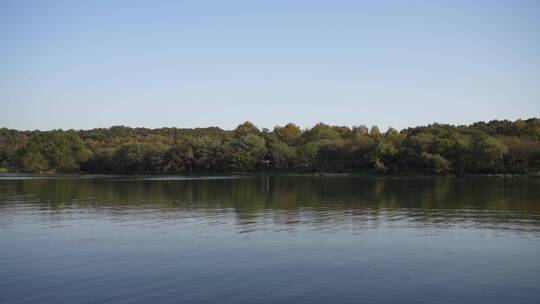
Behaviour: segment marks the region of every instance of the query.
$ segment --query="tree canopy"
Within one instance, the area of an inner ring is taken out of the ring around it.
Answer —
[[[321,123],[304,130],[292,123],[282,126],[276,126],[272,131],[258,128],[250,122],[245,122],[233,130],[223,130],[215,127],[188,129],[170,128],[150,129],[119,126],[88,130],[22,131],[0,128],[0,167],[9,170],[36,172],[140,173],[185,173],[290,171],[297,172],[372,172],[388,174],[411,171],[433,174],[535,173],[540,171],[540,119],[532,118],[518,121],[496,120],[488,122],[479,122],[466,126],[457,126],[438,124],[408,128],[400,131],[390,128],[384,133],[377,127],[355,126],[351,128],[344,126],[333,126]]]

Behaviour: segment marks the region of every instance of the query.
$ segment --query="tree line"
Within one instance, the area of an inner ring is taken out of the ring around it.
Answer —
[[[170,128],[151,129],[120,126],[85,130],[22,131],[4,128],[0,130],[0,167],[4,170],[30,172],[69,172],[151,174],[239,172],[368,172],[386,174],[405,172],[419,172],[429,174],[538,174],[540,170],[540,119],[533,118],[525,120],[496,120],[460,126],[437,124],[404,129],[399,132],[391,127],[383,133],[375,126],[369,128],[365,126],[333,126],[321,123],[305,130],[292,123],[282,126],[277,126],[272,130],[258,128],[250,122],[245,122],[233,130],[224,130],[215,127],[190,129]]]

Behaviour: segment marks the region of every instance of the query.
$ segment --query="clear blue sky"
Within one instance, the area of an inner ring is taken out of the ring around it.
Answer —
[[[401,128],[434,122],[462,124],[480,120],[540,117],[540,1],[175,1],[0,1],[0,126],[19,129],[89,128],[119,125],[153,127],[174,126],[178,127],[215,126],[229,129],[248,119],[263,128],[294,121],[304,128],[320,121],[341,125],[376,124],[383,128],[390,126]]]

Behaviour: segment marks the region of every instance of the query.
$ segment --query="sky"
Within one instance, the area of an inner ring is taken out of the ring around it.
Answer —
[[[265,129],[292,122],[308,128],[319,122],[345,126],[360,125],[403,128],[434,123],[466,124],[482,120],[540,117],[540,1],[293,1],[16,1],[0,0],[0,127],[28,130],[37,129],[85,129],[123,125],[134,127],[200,127],[217,126],[228,130],[247,120]]]

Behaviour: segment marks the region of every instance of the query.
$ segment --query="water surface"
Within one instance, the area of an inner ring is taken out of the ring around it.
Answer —
[[[540,180],[523,178],[387,178],[282,176],[266,177],[178,177],[72,176],[38,177],[5,175],[0,178],[0,303],[382,303],[540,303]]]

